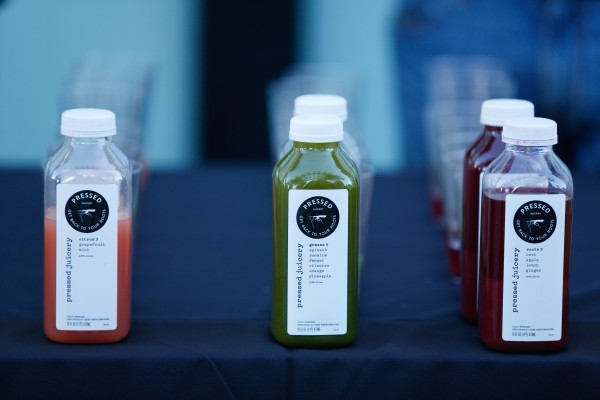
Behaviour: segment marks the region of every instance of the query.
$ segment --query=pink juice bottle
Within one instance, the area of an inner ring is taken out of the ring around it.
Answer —
[[[534,117],[534,105],[529,101],[514,99],[491,99],[482,102],[480,122],[484,125],[483,132],[467,152],[464,160],[463,197],[463,218],[460,261],[461,291],[461,313],[466,320],[473,323],[477,322],[477,294],[479,262],[480,230],[481,200],[481,180],[484,169],[504,150],[505,146],[501,139],[502,125],[507,119],[519,117]]]
[[[62,115],[61,134],[65,136],[64,144],[50,157],[45,170],[45,255],[44,278],[44,329],[48,338],[56,342],[67,343],[109,343],[121,340],[127,336],[131,321],[131,242],[132,238],[131,213],[131,170],[128,160],[112,143],[111,138],[116,133],[115,114],[107,110],[93,109],[66,110]]]
[[[563,349],[567,342],[568,311],[572,218],[573,183],[569,170],[553,151],[551,146],[557,142],[557,130],[555,121],[541,118],[519,118],[508,120],[503,127],[502,141],[506,143],[506,150],[488,166],[484,173],[482,184],[483,195],[478,308],[479,333],[482,341],[493,350],[512,352],[548,352]]]

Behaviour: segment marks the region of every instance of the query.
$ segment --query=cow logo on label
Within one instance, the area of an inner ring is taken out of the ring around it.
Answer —
[[[68,200],[65,206],[65,216],[70,226],[77,231],[84,233],[91,233],[97,231],[103,227],[108,219],[109,215],[109,207],[104,197],[100,194],[94,191],[88,190],[84,190],[73,194]]]
[[[516,233],[521,239],[529,243],[540,243],[549,239],[555,231],[557,222],[556,213],[550,205],[542,201],[535,200],[525,203],[517,209],[513,219],[513,225]]]
[[[316,196],[308,199],[303,202],[298,209],[296,219],[299,228],[303,234],[310,238],[317,239],[322,239],[331,235],[336,229],[339,224],[340,217],[338,208],[334,202],[327,198],[322,196]]]

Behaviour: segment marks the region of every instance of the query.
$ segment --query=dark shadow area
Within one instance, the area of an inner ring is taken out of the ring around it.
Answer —
[[[204,138],[202,159],[210,161],[219,160],[269,160],[268,128],[265,101],[265,88],[267,83],[280,75],[283,70],[294,62],[296,15],[296,0],[266,0],[255,2],[236,0],[206,1],[205,18],[205,68],[203,82],[205,103],[204,118]]]

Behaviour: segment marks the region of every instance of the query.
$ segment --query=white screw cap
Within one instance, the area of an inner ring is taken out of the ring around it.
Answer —
[[[481,108],[480,122],[484,125],[499,127],[503,126],[505,121],[512,118],[529,117],[534,117],[534,104],[528,101],[517,99],[491,99],[483,102]]]
[[[502,141],[509,144],[513,144],[525,146],[543,146],[557,144],[557,125],[555,121],[549,119],[536,117],[520,118],[510,119],[505,122],[502,134]]]
[[[337,142],[343,140],[343,121],[339,117],[332,115],[321,114],[319,115],[299,115],[295,116],[291,119],[289,137],[293,141],[309,143],[322,143]]]
[[[344,121],[347,121],[347,102],[345,98],[337,95],[323,94],[308,94],[299,96],[295,99],[294,106],[294,115],[303,115],[326,114],[336,115]]]
[[[61,120],[61,125],[60,134],[72,137],[85,137],[90,138],[112,136],[116,134],[116,119],[115,115],[112,111],[101,109],[85,108],[67,110],[62,113]]]

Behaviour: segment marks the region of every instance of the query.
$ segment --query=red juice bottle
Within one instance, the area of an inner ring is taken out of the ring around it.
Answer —
[[[491,99],[482,102],[480,122],[484,125],[483,132],[466,153],[464,164],[463,193],[463,220],[460,252],[461,286],[461,313],[466,320],[475,324],[477,320],[477,294],[479,262],[481,198],[481,179],[484,169],[504,150],[505,146],[501,139],[502,125],[507,119],[519,117],[534,117],[534,105],[529,101],[514,99]]]
[[[483,197],[478,308],[479,333],[483,342],[494,350],[510,352],[551,352],[564,348],[567,342],[568,308],[572,222],[573,183],[569,170],[553,152],[552,145],[557,143],[556,122],[543,118],[519,118],[506,121],[501,140],[506,143],[506,150],[485,169],[482,184]]]
[[[116,134],[115,115],[111,111],[96,109],[75,109],[64,111],[61,121],[61,134],[65,136],[64,144],[50,157],[45,170],[45,186],[44,190],[45,212],[44,319],[44,331],[49,339],[62,343],[109,343],[119,341],[126,337],[130,329],[131,313],[131,206],[132,194],[130,165],[127,159],[112,142],[111,137]]]

